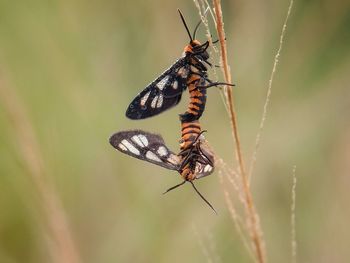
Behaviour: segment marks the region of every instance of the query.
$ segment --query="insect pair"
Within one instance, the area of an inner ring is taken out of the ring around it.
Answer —
[[[116,133],[110,138],[110,142],[114,148],[124,153],[139,159],[144,160],[171,170],[177,170],[185,181],[173,187],[169,188],[166,192],[172,190],[186,182],[190,182],[194,189],[207,204],[215,211],[211,204],[202,196],[193,183],[194,180],[204,177],[212,173],[214,169],[214,157],[207,144],[198,121],[204,111],[206,102],[206,89],[213,86],[226,85],[234,86],[226,83],[212,81],[208,78],[207,67],[213,65],[208,61],[209,57],[207,50],[209,46],[208,40],[202,44],[194,38],[201,22],[196,25],[193,35],[191,35],[182,13],[178,10],[183,23],[190,39],[190,43],[185,46],[183,54],[174,64],[138,94],[130,104],[126,112],[126,116],[131,119],[143,119],[157,115],[173,107],[179,103],[181,99],[183,91],[188,88],[190,97],[190,101],[187,109],[185,113],[180,115],[180,120],[182,124],[181,151],[176,155],[166,147],[162,136],[140,130],[123,131]]]

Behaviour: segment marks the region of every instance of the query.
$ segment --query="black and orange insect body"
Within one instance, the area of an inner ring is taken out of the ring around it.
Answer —
[[[189,121],[199,119],[204,110],[206,101],[206,88],[221,85],[232,85],[227,83],[213,82],[208,78],[207,67],[213,65],[208,61],[209,57],[207,50],[209,46],[208,40],[202,44],[195,38],[196,32],[200,24],[198,23],[192,36],[180,11],[179,12],[182,20],[190,39],[190,43],[185,46],[183,54],[174,64],[151,83],[142,91],[138,94],[130,104],[126,112],[126,116],[131,119],[143,119],[154,116],[161,113],[166,110],[171,108],[180,102],[183,91],[189,88],[190,96],[193,96],[193,104],[183,118]],[[197,105],[197,100],[200,100]]]
[[[162,137],[159,135],[140,130],[120,131],[111,136],[110,143],[114,148],[123,153],[131,156],[163,167],[171,170],[175,170],[180,174],[184,181],[175,186],[168,189],[165,193],[178,187],[189,181],[194,189],[207,204],[215,211],[211,204],[204,198],[194,185],[193,181],[209,175],[214,171],[214,156],[206,142],[204,137],[200,129],[198,122],[183,125],[181,144],[181,150],[179,154],[176,154],[167,147]]]
[[[181,133],[180,148],[181,152],[186,150],[190,148],[192,146],[202,133],[200,124],[198,120],[190,122],[184,121],[181,124]]]
[[[200,178],[210,174],[207,172],[213,172],[214,166],[214,156],[209,147],[203,135],[202,135],[204,131],[202,131],[198,120],[190,122],[182,122],[182,127],[180,145],[180,151],[178,155],[181,159],[181,165],[180,169],[182,178],[187,181],[192,181]],[[199,174],[198,168],[203,164],[203,172]],[[198,166],[198,164],[202,164]]]
[[[190,99],[187,110],[184,114],[180,114],[180,120],[183,122],[189,122],[197,120],[201,117],[205,109],[205,108],[207,97],[206,93],[207,93],[206,89],[201,89],[196,86],[200,85],[204,85],[205,81],[201,78],[195,75],[194,74],[193,79],[188,86],[189,93],[190,95]]]

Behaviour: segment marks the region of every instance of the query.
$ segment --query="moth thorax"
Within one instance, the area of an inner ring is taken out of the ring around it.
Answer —
[[[184,180],[189,181],[194,181],[192,180],[196,179],[194,171],[191,169],[189,164],[187,164],[183,170],[182,169],[181,175]]]
[[[193,48],[202,44],[197,40],[192,40],[190,44],[186,45],[184,49],[184,53],[193,53]]]
[[[190,45],[186,45],[183,52],[185,52],[182,54],[193,53],[193,50],[191,45],[189,44]]]

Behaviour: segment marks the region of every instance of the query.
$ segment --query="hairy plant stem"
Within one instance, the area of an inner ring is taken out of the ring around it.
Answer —
[[[272,91],[272,86],[277,67],[282,49],[288,21],[290,16],[294,1],[290,0],[290,2],[285,20],[282,29],[280,37],[279,46],[275,56],[273,66],[270,77],[267,91],[263,108],[263,111],[258,131],[256,138],[255,145],[251,160],[248,177],[248,180],[250,183],[254,168],[257,158],[257,153],[260,146],[261,137],[264,126],[267,116],[267,112],[269,104]]]
[[[233,101],[233,93],[231,87],[226,87],[225,91],[229,112],[233,138],[235,143],[235,148],[236,158],[238,162],[240,174],[241,176],[246,205],[246,215],[248,220],[247,223],[251,238],[254,245],[257,262],[262,263],[266,262],[265,259],[265,253],[264,244],[261,232],[261,229],[257,214],[255,210],[253,199],[251,192],[243,158],[239,136],[237,121],[237,116]],[[216,25],[220,44],[221,56],[221,63],[225,81],[228,83],[232,83],[232,79],[227,59],[227,50],[226,46],[221,4],[220,0],[213,0],[213,4],[215,11]]]

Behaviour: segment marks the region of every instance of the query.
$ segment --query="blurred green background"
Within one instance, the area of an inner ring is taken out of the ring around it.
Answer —
[[[177,151],[180,132],[178,114],[186,109],[187,93],[178,107],[158,116],[141,122],[125,119],[124,113],[128,104],[137,93],[180,56],[188,38],[175,9],[181,8],[192,29],[200,17],[192,1],[107,1],[52,0],[12,1],[0,0],[0,84],[16,91],[33,126],[43,154],[47,173],[54,183],[65,210],[82,262],[252,262],[238,236],[227,209],[217,173],[197,182],[198,187],[220,212],[216,217],[187,185],[165,196],[160,195],[164,190],[180,181],[179,174],[137,160],[114,151],[107,141],[114,131],[137,128],[162,134],[169,147]],[[299,262],[350,262],[350,190],[350,121],[350,1],[300,0],[294,4],[273,87],[273,93],[252,184],[252,189],[266,241],[269,262],[290,262],[290,218],[292,170],[296,164],[297,186],[296,223]],[[289,1],[247,1],[223,1],[223,12],[228,43],[229,61],[236,86],[234,93],[245,159],[248,164],[253,149],[274,57]],[[19,151],[18,139],[5,107],[0,107],[0,262],[51,262],[37,194]],[[208,130],[206,137],[217,153],[233,166],[233,152],[229,121],[218,90],[213,88],[208,91],[207,109],[202,119],[203,128]],[[197,37],[205,41],[203,26]],[[203,247],[210,251],[210,257],[204,253]]]

